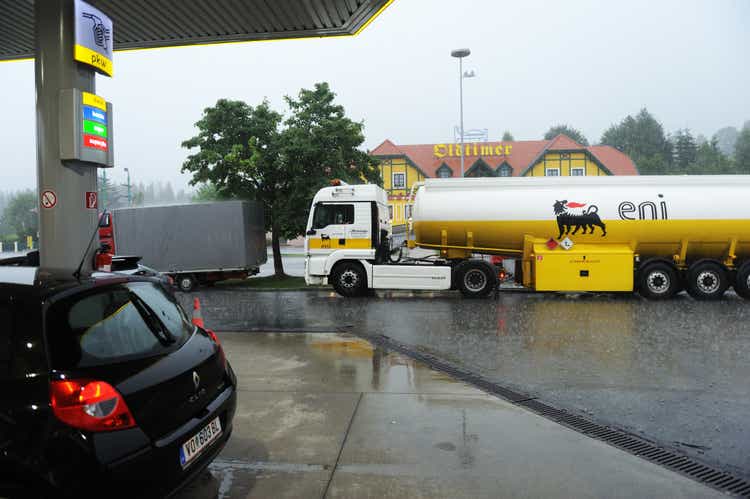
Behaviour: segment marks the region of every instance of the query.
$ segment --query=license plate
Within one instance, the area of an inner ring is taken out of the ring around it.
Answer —
[[[219,417],[217,417],[182,445],[180,449],[180,464],[184,467],[188,465],[191,461],[201,454],[201,452],[217,439],[218,439],[222,432]]]

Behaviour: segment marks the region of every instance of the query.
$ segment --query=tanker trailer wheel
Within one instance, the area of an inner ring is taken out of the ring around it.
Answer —
[[[184,292],[188,292],[192,291],[196,284],[196,278],[191,274],[179,274],[176,281],[179,289]]]
[[[646,265],[639,273],[638,288],[641,295],[648,299],[657,300],[669,299],[679,291],[679,285],[677,273],[673,266],[663,262],[657,262]]]
[[[750,261],[749,261],[742,264],[736,274],[736,279],[734,284],[734,288],[737,294],[742,297],[746,299],[750,299]]]
[[[686,287],[689,294],[697,300],[711,300],[721,298],[729,285],[729,276],[727,272],[718,262],[704,260],[697,262],[690,266],[687,276]]]
[[[467,260],[460,263],[456,268],[454,272],[457,286],[465,298],[482,298],[487,296],[493,292],[497,287],[497,277],[493,269],[489,264],[482,260]]]
[[[366,274],[363,268],[359,263],[351,262],[345,262],[335,266],[331,274],[330,282],[336,291],[341,295],[347,297],[355,297],[364,295],[367,289]]]

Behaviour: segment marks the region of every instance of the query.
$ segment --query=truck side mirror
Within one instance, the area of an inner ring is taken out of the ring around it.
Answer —
[[[316,234],[316,230],[315,229],[311,229],[306,232],[306,235],[311,236]]]

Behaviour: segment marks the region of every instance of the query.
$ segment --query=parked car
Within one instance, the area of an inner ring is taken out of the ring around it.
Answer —
[[[0,381],[4,393],[0,400],[0,497],[45,497],[166,496],[198,476],[217,455],[230,437],[236,402],[236,379],[216,335],[193,325],[174,297],[157,279],[108,273],[75,278],[42,268],[11,266],[0,267]]]

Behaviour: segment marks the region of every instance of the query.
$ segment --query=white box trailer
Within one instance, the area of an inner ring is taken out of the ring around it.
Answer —
[[[197,284],[210,284],[220,280],[257,274],[260,266],[267,261],[263,208],[260,203],[249,201],[214,202],[116,209],[111,212],[110,221],[114,239],[114,253],[118,255],[141,255],[143,264],[172,276],[182,291],[189,291]]]
[[[429,179],[414,186],[411,226],[405,253],[394,258],[389,246],[391,226],[387,216],[387,193],[375,185],[342,185],[323,188],[316,194],[308,221],[306,279],[309,284],[331,283],[339,293],[352,297],[369,289],[458,289],[466,296],[486,296],[497,288],[497,268],[473,255],[499,255],[518,259],[523,286],[540,291],[601,291],[630,292],[637,290],[650,299],[666,299],[685,288],[695,299],[719,299],[731,285],[739,295],[750,299],[750,209],[744,201],[750,189],[750,176],[664,176]],[[414,257],[412,249],[432,250],[431,254]]]

